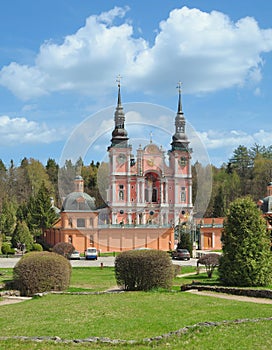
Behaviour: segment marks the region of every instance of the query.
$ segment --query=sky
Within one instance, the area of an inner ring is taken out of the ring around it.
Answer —
[[[0,158],[8,167],[12,159],[17,166],[24,157],[37,159],[46,164],[47,158],[54,158],[59,165],[65,157],[70,158],[81,156],[86,164],[93,160],[100,161],[105,159],[110,142],[117,96],[117,76],[121,76],[122,103],[127,114],[127,127],[132,144],[138,145],[147,142],[160,142],[165,149],[170,149],[171,138],[175,130],[174,122],[178,97],[177,82],[182,82],[182,104],[195,161],[206,157],[214,165],[219,167],[230,159],[234,149],[241,145],[251,148],[256,144],[271,146],[272,132],[271,120],[272,100],[272,2],[265,0],[240,1],[232,0],[159,1],[87,0],[1,0],[0,5]]]

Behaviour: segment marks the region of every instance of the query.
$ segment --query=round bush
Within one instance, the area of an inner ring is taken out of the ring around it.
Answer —
[[[155,250],[132,250],[123,252],[116,257],[115,264],[115,276],[118,285],[123,287],[126,290],[141,290],[146,291],[157,288],[162,288],[169,289],[172,285],[174,273],[173,265],[167,252]]]
[[[37,243],[33,243],[32,248],[31,250],[34,251],[43,251],[43,248],[41,244]]]
[[[20,291],[21,295],[27,296],[31,296],[37,293],[52,291],[59,291],[64,290],[69,287],[71,272],[71,265],[67,259],[57,254],[49,252],[30,252],[23,256],[15,266],[13,273],[14,287]]]
[[[60,242],[56,244],[52,249],[53,252],[63,256],[66,258],[70,258],[69,257],[73,252],[75,249],[75,248],[71,243],[65,242]]]

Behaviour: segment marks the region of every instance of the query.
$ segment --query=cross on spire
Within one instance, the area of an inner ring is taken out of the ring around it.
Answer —
[[[118,82],[118,86],[119,88],[121,84],[121,80],[122,78],[120,74],[119,73],[116,79],[117,84]]]
[[[182,83],[180,80],[177,84],[177,88],[179,93],[181,93],[181,89]]]

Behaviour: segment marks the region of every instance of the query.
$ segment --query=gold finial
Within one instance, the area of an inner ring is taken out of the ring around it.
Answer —
[[[120,87],[121,81],[122,78],[120,74],[119,73],[116,79],[117,84],[118,82],[118,87]]]

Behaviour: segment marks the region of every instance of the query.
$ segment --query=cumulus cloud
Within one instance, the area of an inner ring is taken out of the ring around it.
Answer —
[[[222,148],[227,148],[231,149],[235,148],[240,145],[243,145],[247,147],[252,147],[255,143],[262,145],[267,146],[271,145],[272,134],[272,130],[270,131],[260,130],[252,134],[249,134],[244,131],[238,130],[224,131],[220,131],[210,130],[206,132],[199,132],[199,135],[203,142],[206,146],[208,150],[213,150]]]
[[[235,86],[242,86],[248,82],[257,84],[262,78],[261,71],[263,63],[262,53],[272,51],[272,29],[261,29],[254,18],[246,17],[241,19],[235,23],[225,14],[215,11],[208,13],[185,7],[171,11],[168,18],[160,23],[154,43],[149,43],[142,37],[136,39],[133,34],[134,29],[127,17],[128,8],[116,7],[110,11],[97,15],[88,17],[84,26],[79,29],[76,33],[66,36],[61,44],[55,43],[51,40],[44,42],[41,46],[33,66],[21,65],[15,62],[3,67],[0,72],[0,84],[6,87],[21,99],[27,100],[57,91],[74,91],[95,96],[102,92],[106,95],[109,83],[120,71],[125,77],[125,83],[128,89],[139,89],[147,93],[166,93],[173,90],[173,83],[181,79],[186,93],[205,93]],[[121,24],[114,24],[118,17]]]
[[[64,135],[64,131],[59,132],[58,130],[49,128],[44,124],[39,124],[33,121],[29,121],[23,117],[19,117],[11,118],[5,115],[0,117],[0,145],[5,146],[9,146],[23,144],[47,144],[62,139]]]

